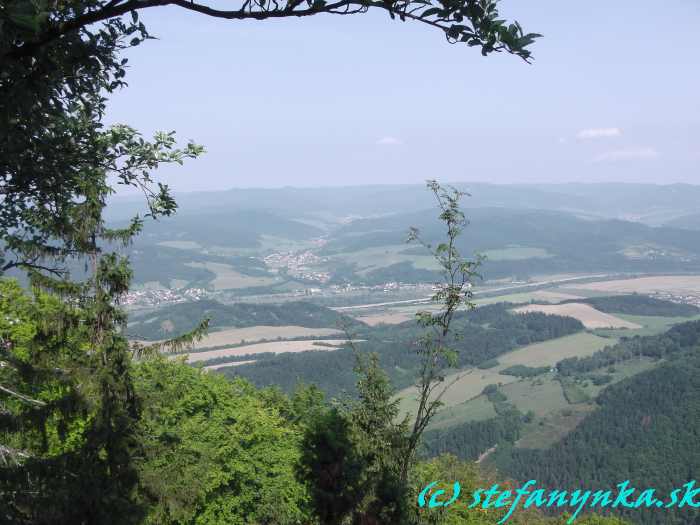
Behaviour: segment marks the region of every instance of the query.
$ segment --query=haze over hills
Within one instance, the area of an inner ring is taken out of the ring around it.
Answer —
[[[672,184],[668,185],[623,183],[557,184],[525,184],[454,183],[455,187],[472,195],[464,203],[465,207],[496,207],[558,210],[599,217],[624,219],[659,225],[683,215],[700,212],[700,186],[687,184]],[[372,216],[409,212],[434,206],[434,199],[425,190],[423,185],[391,185],[264,189],[240,188],[217,192],[180,193],[175,197],[183,213],[241,210],[265,210],[287,218],[322,218],[337,219],[352,216]],[[108,216],[111,220],[125,219],[144,208],[142,202],[134,197],[115,197]]]
[[[457,186],[472,193],[461,202],[469,223],[456,243],[463,255],[486,255],[474,288],[476,310],[456,314],[455,326],[464,336],[451,342],[458,354],[453,366],[444,371],[451,386],[426,434],[421,454],[426,458],[446,453],[483,464],[517,480],[540,476],[550,484],[612,483],[619,469],[594,468],[582,457],[598,446],[627,465],[625,475],[640,485],[649,479],[665,490],[682,483],[686,474],[679,462],[698,468],[693,439],[698,425],[683,426],[697,411],[697,385],[687,372],[697,369],[700,309],[700,186],[682,185],[605,184],[513,185],[467,184]],[[128,330],[130,337],[152,341],[185,333],[205,317],[213,318],[209,336],[191,351],[190,362],[231,379],[244,378],[260,388],[274,387],[290,394],[301,384],[312,384],[330,397],[355,397],[357,355],[373,354],[391,382],[403,414],[416,410],[414,383],[420,361],[410,349],[421,332],[415,321],[416,313],[432,307],[429,300],[440,269],[424,246],[404,244],[409,228],[418,227],[422,240],[435,247],[446,235],[432,195],[421,186],[368,186],[364,187],[253,189],[180,195],[181,213],[154,224],[147,222],[144,233],[129,250],[139,288],[128,297],[132,313]],[[657,439],[663,454],[631,467],[624,442],[645,450],[668,428],[677,428],[675,440]],[[655,513],[629,513],[628,517],[646,525],[658,524]],[[663,523],[683,525],[688,513],[668,512]],[[662,459],[675,447],[684,451],[679,461]],[[354,343],[344,345],[340,329],[347,330]],[[671,401],[675,406],[667,422],[662,413]],[[130,210],[126,200],[114,207],[123,214]],[[682,380],[663,386],[676,372]],[[650,385],[660,386],[652,395],[644,394]],[[626,434],[649,432],[627,441]]]
[[[640,6],[638,1],[388,0],[255,0],[2,0],[0,12],[0,525],[571,525],[700,525],[700,208],[697,37],[700,3],[682,0]]]
[[[176,289],[198,287],[214,290],[262,290],[283,292],[315,285],[351,284],[373,286],[389,282],[426,283],[434,280],[435,267],[422,247],[404,245],[409,226],[417,226],[429,242],[444,234],[434,212],[434,197],[420,185],[317,188],[243,189],[225,192],[184,194],[179,197],[180,211],[175,216],[146,222],[143,234],[137,238],[130,253],[135,269],[135,284]],[[700,186],[683,185],[603,184],[519,185],[457,184],[472,194],[462,202],[470,223],[459,243],[465,254],[484,252],[490,262],[481,269],[486,279],[513,278],[518,281],[538,275],[573,272],[584,273],[616,272],[641,273],[700,271],[700,235],[692,230],[694,213],[700,213]],[[114,199],[113,216],[125,216],[135,211],[127,198]]]
[[[694,214],[684,215],[668,221],[667,225],[671,227],[689,229],[700,230],[700,213],[692,213]]]

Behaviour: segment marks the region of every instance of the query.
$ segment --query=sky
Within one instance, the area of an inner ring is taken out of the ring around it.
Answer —
[[[477,49],[448,43],[438,30],[419,23],[393,21],[383,12],[348,16],[326,15],[275,21],[224,21],[170,7],[142,10],[141,17],[155,39],[127,52],[129,87],[110,97],[108,121],[130,124],[147,135],[157,130],[175,130],[182,141],[191,139],[207,148],[206,155],[183,166],[161,169],[160,178],[178,192],[223,190],[237,187],[332,186],[361,184],[420,183],[427,179],[504,183],[599,182],[700,183],[700,43],[696,34],[700,23],[700,0],[532,0],[528,2],[505,0],[499,4],[503,18],[518,20],[526,31],[544,34],[532,47],[535,60],[529,65],[512,55],[494,54],[483,58]]]

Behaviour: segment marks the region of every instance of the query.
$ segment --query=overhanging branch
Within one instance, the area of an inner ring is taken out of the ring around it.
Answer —
[[[128,13],[161,6],[174,6],[210,17],[229,20],[258,20],[313,16],[321,13],[345,15],[363,13],[372,8],[385,10],[393,18],[398,16],[401,21],[409,20],[422,23],[441,30],[450,42],[461,42],[473,46],[480,46],[484,55],[493,52],[505,51],[516,55],[528,61],[531,55],[527,48],[540,34],[524,34],[518,22],[508,25],[499,18],[495,0],[463,0],[455,2],[445,2],[441,0],[340,0],[330,3],[325,0],[287,0],[283,3],[273,0],[244,0],[238,8],[230,10],[217,9],[204,4],[188,0],[110,0],[99,8],[67,20],[51,24],[37,37],[12,49],[6,56],[15,59],[35,54],[39,48],[63,36],[96,23],[120,17]]]

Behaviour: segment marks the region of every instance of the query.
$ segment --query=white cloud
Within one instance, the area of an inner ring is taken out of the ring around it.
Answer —
[[[594,157],[593,162],[611,162],[633,160],[650,160],[657,159],[661,154],[653,148],[632,148],[630,149],[626,149],[607,152]]]
[[[621,135],[622,133],[621,129],[616,127],[612,127],[608,128],[592,128],[584,129],[578,132],[577,137],[579,139],[585,140],[587,139],[610,138],[617,137]]]
[[[400,145],[404,143],[398,138],[391,136],[384,136],[376,141],[377,146],[378,145],[385,145],[389,146]]]

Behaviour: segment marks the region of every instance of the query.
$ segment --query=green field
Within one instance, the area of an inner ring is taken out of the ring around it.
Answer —
[[[526,415],[529,411],[535,414],[534,420],[523,427],[521,437],[516,446],[524,448],[546,448],[563,437],[577,425],[585,416],[595,409],[595,404],[586,401],[594,398],[607,386],[657,366],[660,362],[647,358],[639,358],[615,365],[611,383],[604,385],[595,385],[590,381],[579,381],[568,386],[568,396],[579,396],[576,404],[570,404],[564,395],[561,384],[552,372],[535,378],[525,379],[503,385],[500,390],[516,408]],[[481,421],[495,416],[495,410],[485,396],[481,395],[469,401],[445,409],[438,414],[430,428],[445,428],[470,421]],[[608,373],[607,369],[600,369],[597,373]]]
[[[488,297],[477,299],[473,301],[477,306],[506,302],[517,304],[524,303],[528,303],[533,300],[536,301],[540,300],[535,292],[521,292],[523,293],[518,293]]]
[[[538,417],[543,417],[559,410],[566,409],[569,405],[564,396],[561,385],[552,372],[533,378],[523,379],[503,385],[500,389],[510,402],[523,413],[531,411]],[[646,358],[639,358],[615,365],[611,382],[605,385],[594,385],[591,381],[579,382],[576,386],[590,398],[594,398],[607,386],[657,366],[659,362]],[[484,406],[488,402],[484,396],[479,396],[469,401],[444,410],[446,416],[439,418],[440,422],[451,420],[462,422],[467,421],[486,419],[484,415],[490,413]],[[595,372],[603,374],[608,374],[606,369],[602,369]]]
[[[511,246],[501,249],[488,250],[482,253],[486,256],[488,260],[499,261],[511,261],[528,259],[533,258],[546,258],[551,257],[554,255],[541,248],[514,246]]]
[[[521,412],[526,413],[532,411],[538,417],[542,417],[550,413],[566,408],[567,404],[566,400],[563,395],[560,383],[554,379],[554,374],[550,373],[534,378],[530,378],[518,381],[507,385],[501,388],[502,392],[508,397],[509,402],[516,406]]]
[[[337,254],[333,256],[333,260],[345,264],[355,264],[359,269],[358,274],[363,275],[370,271],[404,262],[411,262],[415,268],[429,270],[438,270],[439,267],[434,258],[426,251],[426,255],[416,255],[406,251],[410,249],[404,244],[400,245],[392,245],[379,247],[367,248],[353,252],[343,253]]]
[[[533,344],[506,354],[498,358],[503,368],[519,364],[534,367],[550,365],[554,365],[560,360],[571,357],[582,357],[591,355],[606,346],[614,344],[615,340],[601,337],[588,332],[579,333],[540,343]]]
[[[447,376],[444,385],[451,385],[442,398],[445,409],[461,404],[480,395],[484,388],[490,384],[508,385],[520,381],[516,376],[501,375],[500,371],[510,366],[520,364],[533,367],[540,366],[552,366],[562,359],[570,357],[584,357],[592,354],[608,345],[614,344],[615,340],[600,337],[590,333],[583,332],[546,342],[529,345],[498,357],[499,365],[493,368],[485,370],[475,369],[467,369],[456,372]],[[416,407],[416,390],[412,387],[400,391],[397,396],[401,398],[400,408],[401,414],[414,412]]]
[[[545,449],[552,445],[564,437],[571,431],[589,414],[595,409],[593,405],[589,404],[581,404],[577,405],[567,405],[567,407],[551,413],[542,418],[537,418],[531,422],[525,425],[521,433],[521,438],[516,442],[516,446],[520,448],[534,448]]]
[[[613,314],[617,317],[641,325],[641,329],[628,330],[622,329],[601,329],[595,330],[595,333],[604,336],[612,336],[616,337],[640,335],[640,336],[655,335],[666,331],[674,324],[696,320],[700,320],[700,315],[691,317],[670,317],[648,316],[641,316],[621,314]]]
[[[204,268],[214,273],[216,276],[210,284],[215,290],[234,289],[263,286],[267,286],[280,281],[271,277],[257,277],[245,275],[235,270],[232,266],[227,264],[210,262],[200,263],[193,262],[186,265],[197,268]]]
[[[659,365],[662,361],[658,361],[645,357],[636,358],[620,363],[614,365],[614,372],[610,373],[607,368],[598,369],[592,373],[612,375],[612,379],[610,383],[603,385],[595,385],[590,381],[579,382],[578,385],[589,397],[594,398],[605,388],[611,384],[618,382],[642,372],[646,371]]]
[[[564,396],[569,404],[574,405],[588,402],[592,399],[584,389],[576,383],[570,380],[562,379],[561,383]]]
[[[492,403],[484,395],[481,395],[469,401],[441,410],[435,417],[430,426],[431,429],[447,428],[470,421],[482,421],[496,417],[496,413]]]

